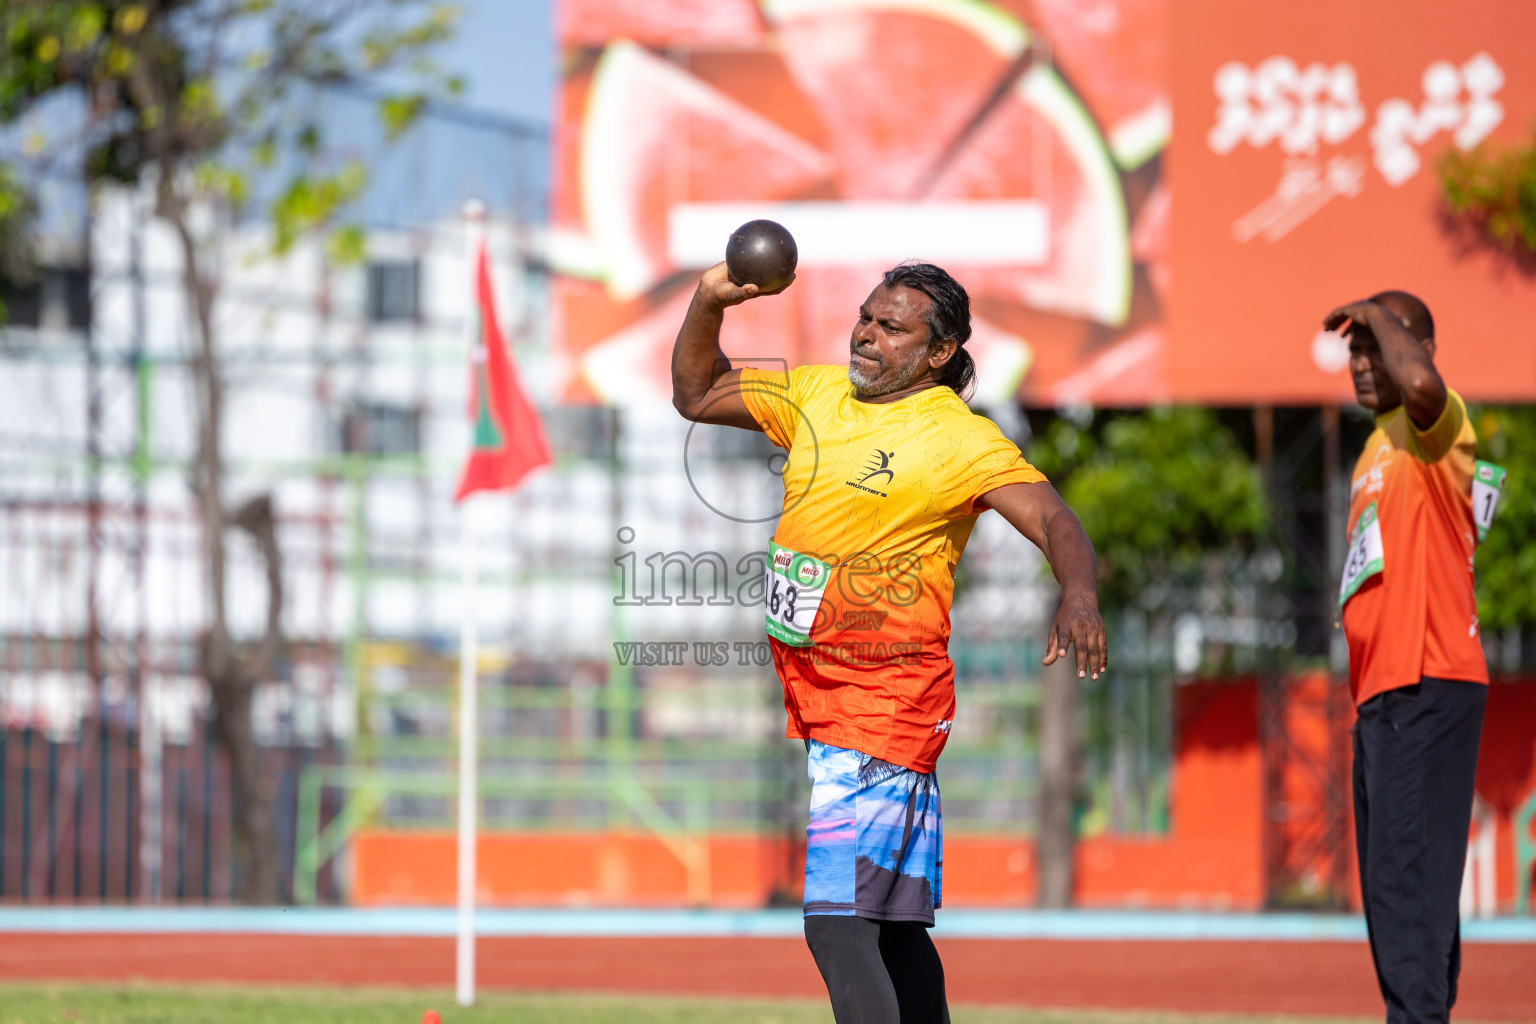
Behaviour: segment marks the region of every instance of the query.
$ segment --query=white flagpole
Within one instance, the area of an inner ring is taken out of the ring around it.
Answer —
[[[468,497],[461,511],[462,539],[462,592],[464,599],[461,627],[461,655],[459,698],[458,889],[458,911],[456,957],[456,989],[458,1004],[468,1007],[475,1001],[475,943],[474,920],[476,879],[477,787],[477,701],[476,556],[476,531]]]
[[[475,1001],[475,943],[474,920],[476,880],[476,841],[478,810],[477,757],[477,538],[471,504],[474,496],[467,496],[461,504],[462,549],[461,554],[461,630],[459,692],[458,842],[458,909],[456,955],[456,991],[458,1004],[468,1007]],[[484,358],[477,348],[483,344],[483,337],[473,337],[473,326],[479,322],[478,311],[476,251],[483,238],[484,208],[477,200],[464,206],[471,304],[465,327],[471,359]]]

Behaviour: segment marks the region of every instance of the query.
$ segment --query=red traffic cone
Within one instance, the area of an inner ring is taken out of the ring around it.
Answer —
[[[423,1014],[421,1024],[441,1024],[441,1018],[437,1011],[428,1008]]]

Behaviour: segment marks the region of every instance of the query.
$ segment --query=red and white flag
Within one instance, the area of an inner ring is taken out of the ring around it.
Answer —
[[[540,417],[522,388],[516,369],[511,359],[497,319],[485,240],[478,240],[473,257],[477,299],[472,312],[479,324],[472,336],[478,340],[471,350],[469,412],[473,430],[473,446],[462,473],[454,501],[461,501],[477,491],[513,489],[533,470],[552,463]]]

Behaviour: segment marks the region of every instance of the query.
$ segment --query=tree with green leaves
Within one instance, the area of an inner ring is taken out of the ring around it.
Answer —
[[[209,614],[199,654],[214,710],[215,735],[230,756],[235,838],[243,901],[266,903],[279,901],[278,847],[269,791],[260,773],[252,710],[255,687],[275,671],[282,641],[283,576],[270,495],[260,495],[233,508],[226,492],[223,453],[225,383],[215,314],[227,231],[260,191],[274,195],[265,212],[278,255],[306,236],[322,236],[333,259],[352,260],[362,255],[363,234],[345,215],[366,184],[366,169],[357,162],[333,164],[325,158],[323,126],[310,117],[309,90],[348,85],[394,87],[378,100],[378,113],[389,138],[403,133],[433,93],[458,89],[430,60],[431,48],[452,33],[457,9],[434,0],[11,0],[0,6],[0,123],[13,124],[53,97],[74,96],[83,113],[51,142],[61,154],[84,153],[82,170],[92,190],[112,182],[151,190],[154,216],[169,227],[178,243],[191,332],[197,439],[189,483],[200,517]],[[265,635],[255,644],[239,644],[230,634],[226,606],[229,531],[248,532],[264,559],[268,585]],[[26,230],[34,203],[23,181],[7,169],[0,177],[0,257],[24,261]]]
[[[1491,406],[1472,409],[1472,419],[1479,436],[1479,455],[1508,471],[1493,526],[1476,552],[1476,577],[1479,621],[1486,637],[1510,630],[1525,631],[1536,625],[1536,542],[1536,406]]]
[[[36,204],[29,191],[20,180],[14,168],[0,164],[0,284],[14,288],[31,284],[35,273],[33,235],[35,227]],[[7,312],[4,302],[0,300],[0,323],[4,322]]]
[[[1270,515],[1262,477],[1239,441],[1212,410],[1180,406],[1131,413],[1101,413],[1084,423],[1055,417],[1029,447],[1028,458],[1051,479],[1092,540],[1099,556],[1100,604],[1112,629],[1110,671],[1129,660],[1112,632],[1131,608],[1167,613],[1174,609],[1150,607],[1174,585],[1198,581],[1209,556],[1249,551],[1266,538]],[[1041,720],[1038,850],[1041,906],[1064,907],[1071,903],[1083,745],[1080,728],[1081,682],[1067,673],[1044,673]]]
[[[1269,532],[1269,507],[1261,474],[1237,438],[1209,408],[1179,407],[1106,417],[1096,426],[1081,428],[1064,419],[1056,420],[1030,450],[1031,460],[1057,484],[1065,500],[1082,521],[1100,555],[1100,594],[1106,609],[1125,610],[1156,592],[1155,585],[1177,578],[1197,579],[1206,558],[1213,553],[1251,551]]]
[[[1468,152],[1450,148],[1441,158],[1438,165],[1444,209],[1448,228],[1476,245],[1493,248],[1527,270],[1536,265],[1536,141],[1495,151],[1481,146]]]

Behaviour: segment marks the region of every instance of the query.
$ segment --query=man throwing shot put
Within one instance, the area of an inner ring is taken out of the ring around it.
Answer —
[[[1107,641],[1097,604],[1094,549],[1075,516],[1013,443],[961,401],[976,372],[965,345],[972,332],[967,292],[939,266],[909,262],[887,272],[859,309],[847,366],[804,366],[789,373],[733,367],[718,345],[724,310],[760,295],[756,285],[733,285],[722,262],[704,274],[676,341],[672,365],[675,407],[689,420],[763,431],[788,454],[783,470],[786,497],[765,572],[765,622],[785,694],[789,736],[806,740],[812,789],[804,897],[806,939],[827,985],[838,1024],[911,1024],[948,1021],[942,966],[928,934],[941,894],[941,818],[935,767],[955,717],[953,666],[946,651],[955,569],[979,514],[993,508],[1044,552],[1063,591],[1061,606],[1047,637],[1045,665],[1074,651],[1079,678],[1107,670]]]
[[[1359,711],[1353,746],[1353,793],[1362,895],[1371,948],[1389,1024],[1447,1021],[1455,1000],[1459,966],[1459,903],[1488,675],[1479,636],[1472,567],[1478,529],[1491,521],[1495,490],[1480,505],[1483,521],[1474,516],[1474,480],[1503,472],[1474,460],[1475,436],[1462,399],[1447,387],[1432,362],[1436,349],[1432,314],[1418,297],[1392,290],[1337,308],[1323,320],[1328,330],[1346,326],[1357,402],[1376,413],[1376,425],[1353,472],[1348,525],[1350,544],[1339,595],[1349,652],[1350,685]]]

